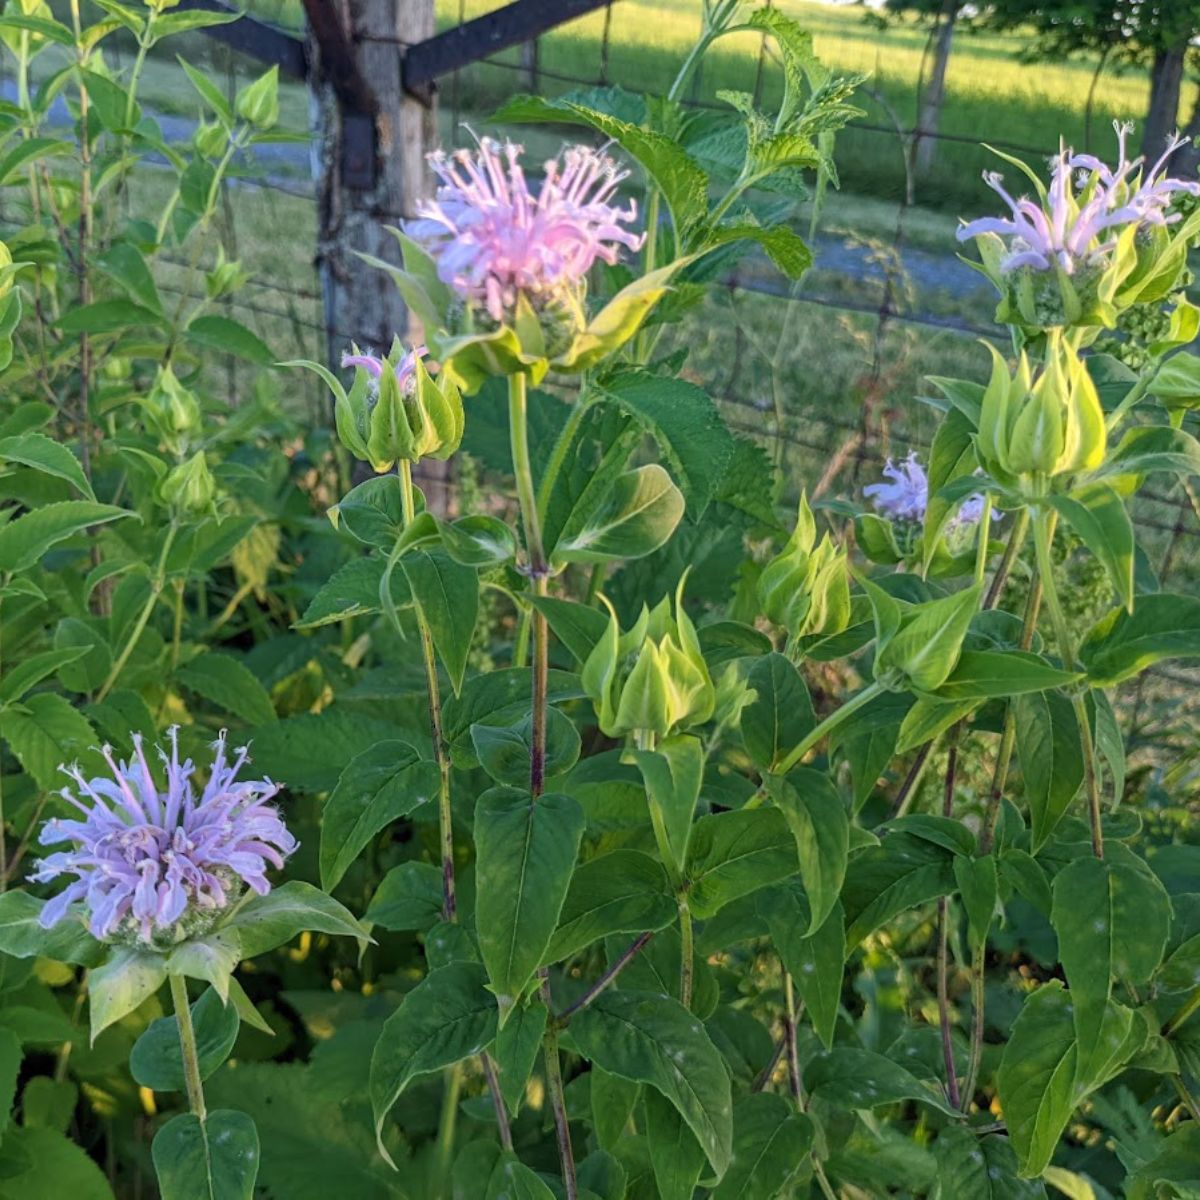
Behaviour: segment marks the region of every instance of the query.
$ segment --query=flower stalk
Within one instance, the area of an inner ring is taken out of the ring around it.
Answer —
[[[179,1034],[186,1089],[190,1111],[204,1124],[207,1114],[200,1069],[197,1043],[192,1020],[185,979],[180,975],[172,973],[169,977],[170,988]]]

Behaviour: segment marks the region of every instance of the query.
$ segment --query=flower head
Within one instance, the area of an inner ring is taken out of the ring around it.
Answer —
[[[382,377],[384,369],[388,367],[388,360],[369,351],[364,352],[353,346],[351,352],[343,353],[341,363],[342,369],[364,369],[372,380],[377,381]],[[422,345],[414,348],[399,358],[392,369],[402,393],[410,391],[415,384],[416,364],[418,358],[423,358],[427,352],[426,346]]]
[[[877,511],[894,521],[920,523],[924,521],[928,500],[928,478],[924,468],[917,458],[915,451],[911,451],[898,466],[888,457],[882,473],[888,481],[869,485],[863,489],[864,495],[871,498]],[[963,502],[947,524],[947,531],[978,523],[983,515],[984,496],[976,492]],[[998,519],[999,514],[993,514],[992,520]]]
[[[621,226],[636,219],[636,204],[623,208],[611,202],[618,186],[627,176],[608,155],[585,146],[573,146],[545,164],[543,181],[536,196],[530,192],[520,160],[524,147],[483,138],[476,149],[429,155],[430,165],[441,181],[435,199],[418,205],[419,219],[406,223],[405,233],[424,246],[437,261],[438,277],[472,306],[483,308],[494,321],[503,322],[522,293],[536,307],[582,281],[596,259],[615,264],[621,245],[636,252],[645,239]]]
[[[1178,215],[1167,212],[1178,192],[1200,195],[1200,184],[1167,177],[1164,171],[1170,156],[1188,140],[1175,136],[1157,162],[1146,172],[1140,172],[1143,158],[1127,159],[1125,142],[1132,127],[1117,122],[1119,161],[1112,169],[1095,156],[1077,153],[1064,145],[1052,161],[1050,183],[1039,203],[1024,197],[1016,199],[1005,189],[1000,172],[984,172],[985,182],[1006,202],[1012,216],[980,219],[961,226],[957,235],[960,242],[988,232],[1007,239],[1007,252],[999,267],[1006,275],[1025,266],[1036,272],[1048,272],[1056,267],[1073,276],[1083,268],[1103,262],[1116,246],[1118,232],[1130,226],[1163,226],[1178,221]]]
[[[193,761],[179,761],[177,728],[170,729],[171,754],[158,750],[166,770],[167,788],[160,789],[147,762],[140,736],[134,735],[134,758],[128,763],[115,761],[109,747],[102,748],[111,775],[87,780],[78,767],[62,768],[76,786],[62,789],[62,797],[82,814],[82,819],[51,819],[43,826],[39,841],[44,845],[70,843],[70,847],[45,856],[29,879],[46,883],[68,874],[76,879],[42,909],[41,924],[48,928],[63,918],[74,902],[84,902],[92,935],[102,939],[116,938],[164,949],[186,937],[206,931],[247,886],[262,895],[269,891],[267,864],[280,868],[297,845],[273,806],[267,803],[280,788],[269,780],[237,780],[249,757],[246,748],[237,749],[232,763],[227,759],[225,733],[218,736],[208,782],[199,796],[192,783]]]

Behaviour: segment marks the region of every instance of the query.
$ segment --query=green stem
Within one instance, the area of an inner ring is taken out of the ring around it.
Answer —
[[[127,641],[96,696],[97,703],[105,698],[117,681],[145,628],[164,587],[167,557],[172,546],[178,529],[177,524],[173,519],[169,526],[159,558],[152,583],[151,592],[136,621]]]
[[[439,838],[443,891],[443,919],[450,922],[457,921],[451,792],[451,765],[442,725],[440,687],[434,643],[428,624],[418,607],[416,613],[426,681],[431,738],[439,773],[438,806],[439,816]],[[403,519],[406,529],[415,518],[415,500],[411,462],[402,458],[397,465],[400,480]]]
[[[978,535],[975,571],[974,577],[976,585],[982,587],[985,579],[987,562],[992,509],[992,499],[990,493],[985,493],[983,506],[978,525]]]
[[[576,1170],[565,1101],[565,1093],[561,1072],[556,1023],[552,1019],[547,1025],[543,1043],[547,1087],[553,1114],[563,1178],[567,1200],[578,1200],[578,1188]],[[548,1010],[553,1011],[548,975],[544,967],[540,973],[540,995]]]
[[[1039,506],[1035,518],[1035,550],[1038,571],[1064,669],[1073,672],[1077,670],[1072,636],[1061,605],[1053,572],[1051,553],[1056,515]],[[1095,754],[1090,722],[1084,694],[1076,689],[1071,697],[1078,725],[1083,760],[1085,793],[1087,797],[1093,854],[1098,858],[1104,858],[1100,787],[1095,768]]]
[[[1200,1008],[1200,987],[1196,987],[1190,997],[1171,1019],[1163,1031],[1165,1037],[1172,1037]]]
[[[981,942],[975,949],[972,958],[971,990],[973,1011],[969,1062],[966,1082],[961,1094],[961,1101],[964,1111],[969,1110],[978,1082],[982,1058],[983,1039],[985,1020],[985,981],[984,977],[985,957],[985,943]]]
[[[203,1123],[207,1115],[196,1039],[193,1027],[185,979],[181,975],[171,974],[169,980],[172,999],[179,1033],[186,1088],[190,1111]]]
[[[694,970],[694,942],[693,921],[686,892],[680,892],[677,899],[681,938],[680,991],[680,1000],[685,1008],[690,1009],[692,1001]]]
[[[828,733],[838,726],[847,718],[883,692],[882,686],[877,682],[873,682],[820,722],[801,741],[779,764],[774,773],[784,776],[802,760],[805,755]]]
[[[540,517],[544,517],[547,512],[553,487],[561,470],[580,424],[593,403],[586,390],[578,402],[571,407],[568,418],[558,436],[548,461],[540,484],[537,491],[537,508]]]
[[[462,1083],[461,1063],[456,1063],[443,1072],[443,1094],[437,1135],[435,1167],[437,1186],[440,1194],[445,1194],[453,1153],[459,1097]]]
[[[528,443],[527,378],[522,374],[509,375],[509,403],[511,451],[525,540],[527,564],[533,592],[540,597],[546,595],[548,570],[543,547],[540,522]],[[544,786],[548,665],[548,626],[543,614],[535,609],[531,615],[533,649],[532,722],[530,760],[530,791],[535,798],[541,795]]]

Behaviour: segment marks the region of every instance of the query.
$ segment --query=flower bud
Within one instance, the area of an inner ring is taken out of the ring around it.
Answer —
[[[197,451],[192,457],[171,469],[160,483],[158,491],[160,501],[170,508],[173,518],[182,520],[195,519],[213,513],[216,494],[216,482],[208,468],[204,451]]]
[[[237,94],[235,101],[236,112],[243,120],[259,129],[269,129],[277,123],[279,114],[278,97],[278,67],[273,67],[258,79],[242,88]]]
[[[820,634],[826,636],[841,632],[849,624],[850,610],[848,560],[846,552],[834,544],[827,533],[816,546],[816,526],[806,495],[802,493],[795,529],[781,552],[766,565],[758,582],[758,594],[764,615],[794,637]]]
[[[227,132],[220,124],[201,122],[196,128],[193,134],[192,141],[193,146],[198,154],[205,158],[216,158],[224,152],[228,139]]]
[[[386,360],[356,352],[343,358],[343,366],[354,366],[357,372],[351,391],[335,396],[335,418],[339,439],[355,457],[369,461],[377,473],[389,471],[398,459],[416,461],[422,458],[447,459],[460,444],[465,423],[461,397],[455,385],[444,376],[435,381],[429,374],[421,358],[425,348],[419,348],[400,358],[398,342]]]
[[[206,294],[209,299],[216,299],[230,295],[239,290],[250,277],[242,269],[239,261],[226,261],[223,249],[218,252],[218,260],[212,271],[208,272],[205,278]]]
[[[143,412],[147,423],[169,450],[178,456],[184,453],[192,437],[199,432],[201,423],[200,408],[195,396],[179,382],[171,368],[166,366],[160,369],[151,393],[143,402]]]
[[[613,606],[602,597],[610,613],[610,625],[585,662],[582,675],[584,689],[596,707],[598,722],[604,733],[613,737],[632,732],[654,733],[658,738],[706,721],[713,715],[716,694],[692,624],[681,606],[684,581],[680,582],[673,615],[667,598],[651,612],[644,609],[633,629],[622,636]]]

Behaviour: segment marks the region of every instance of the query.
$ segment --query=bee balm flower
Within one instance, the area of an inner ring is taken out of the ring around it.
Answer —
[[[418,205],[419,219],[406,223],[405,233],[426,248],[437,262],[438,277],[471,306],[485,311],[498,324],[512,314],[521,295],[537,310],[577,288],[597,259],[615,264],[621,246],[636,252],[645,238],[621,227],[637,218],[634,202],[623,208],[611,203],[618,186],[627,176],[608,155],[584,146],[573,146],[545,164],[543,181],[536,195],[530,192],[520,160],[522,146],[483,138],[475,151],[435,152],[428,159],[441,184],[434,199]]]
[[[108,746],[102,750],[112,775],[88,780],[77,767],[63,768],[76,786],[60,793],[82,815],[82,819],[53,819],[45,823],[39,839],[43,845],[70,843],[70,848],[47,855],[30,878],[36,882],[50,882],[64,875],[76,879],[42,909],[41,924],[48,928],[63,918],[72,904],[81,901],[87,909],[89,929],[96,938],[135,942],[164,950],[185,938],[205,932],[247,887],[260,894],[268,893],[267,866],[281,867],[297,845],[273,806],[267,803],[280,788],[268,780],[237,780],[249,756],[243,747],[228,761],[224,733],[217,739],[208,784],[198,796],[191,779],[195,768],[191,760],[179,761],[176,727],[170,729],[171,755],[159,751],[166,769],[166,788],[159,787],[147,762],[139,736],[134,737],[135,758],[129,763],[116,763]]]
[[[870,485],[863,489],[863,494],[871,499],[878,512],[894,521],[919,523],[924,521],[928,500],[928,477],[915,452],[911,451],[898,466],[888,457],[882,472],[887,481]],[[948,524],[949,530],[978,523],[983,515],[984,497],[980,494],[974,494],[964,500]],[[992,520],[998,519],[1000,514],[992,514]]]

